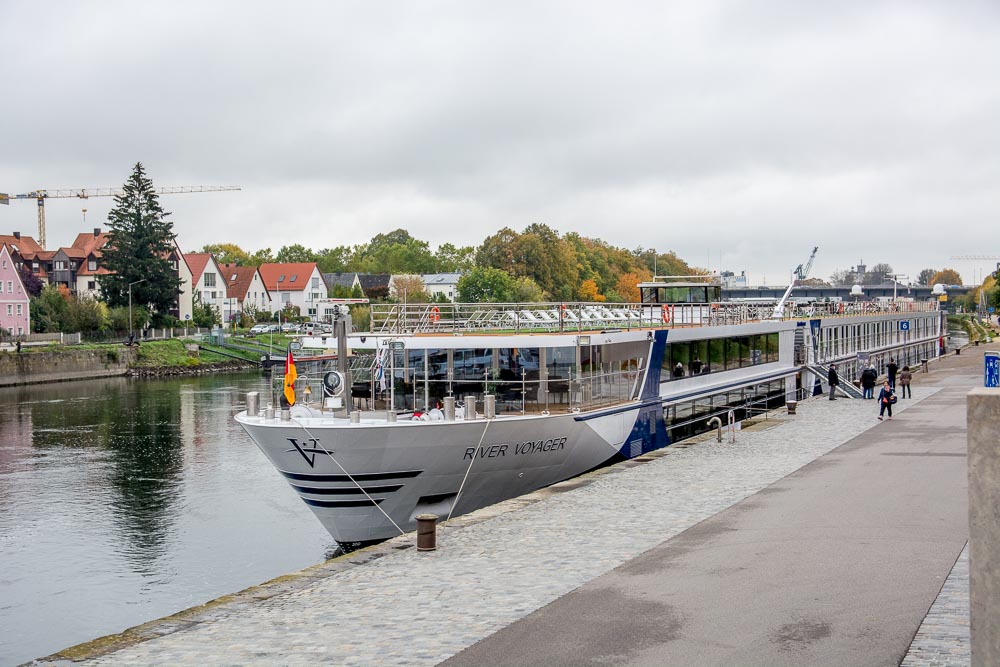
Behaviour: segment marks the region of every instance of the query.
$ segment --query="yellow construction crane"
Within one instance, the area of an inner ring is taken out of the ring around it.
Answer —
[[[87,199],[91,197],[111,197],[123,194],[123,190],[119,188],[98,188],[94,189],[78,189],[38,190],[22,194],[12,194],[0,193],[0,204],[8,205],[11,199],[36,199],[38,208],[38,243],[44,249],[46,245],[45,218],[44,201],[50,198],[72,198]],[[181,187],[164,187],[154,189],[155,194],[173,194],[230,191],[238,191],[242,189],[238,186],[183,186]]]

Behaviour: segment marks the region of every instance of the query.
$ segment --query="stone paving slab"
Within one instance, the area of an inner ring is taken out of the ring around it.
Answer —
[[[360,565],[332,570],[327,577],[305,577],[299,586],[252,603],[218,604],[200,618],[167,627],[165,635],[151,638],[85,662],[96,666],[194,663],[206,665],[307,664],[325,661],[346,665],[398,664],[433,665],[775,482],[872,427],[893,428],[894,422],[877,422],[874,401],[817,398],[799,404],[797,416],[781,418],[778,426],[738,432],[735,444],[704,437],[690,445],[672,447],[642,459],[649,462],[630,461],[586,476],[587,484],[563,493],[548,491],[532,501],[516,499],[455,520],[439,530],[439,551],[427,553],[399,549],[401,537],[382,547],[381,558],[351,555]],[[896,409],[902,411],[938,390],[932,387],[914,387],[914,400],[900,401]]]
[[[969,570],[969,555],[967,544],[945,582],[941,591],[921,625],[900,667],[967,667],[971,662]]]

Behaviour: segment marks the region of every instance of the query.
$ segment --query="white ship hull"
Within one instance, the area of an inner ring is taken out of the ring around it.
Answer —
[[[373,422],[354,424],[342,419],[305,417],[302,409],[293,409],[293,421],[267,420],[240,413],[236,418],[266,456],[339,543],[383,539],[415,528],[415,516],[427,512],[458,515],[535,490],[593,469],[617,455],[627,441],[640,409],[639,403],[613,413],[589,418],[585,415],[505,416],[489,421],[485,419],[429,422]]]

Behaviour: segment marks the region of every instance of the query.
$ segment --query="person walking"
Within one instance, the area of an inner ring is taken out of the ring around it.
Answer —
[[[888,380],[886,380],[883,385],[878,398],[880,409],[878,420],[883,420],[883,414],[888,411],[888,419],[892,420],[892,405],[896,400],[893,390]]]
[[[836,388],[839,383],[839,378],[838,373],[834,364],[831,364],[828,373],[828,382],[830,389],[829,400],[836,400],[835,395]]]
[[[906,399],[909,394],[909,398],[912,398],[912,391],[910,387],[912,377],[912,373],[909,366],[904,366],[899,375],[899,379],[901,387],[901,397]]]
[[[860,378],[863,390],[863,399],[874,399],[874,392],[873,392],[877,377],[875,369],[873,365],[871,365],[863,371]]]
[[[894,359],[890,359],[889,363],[887,366],[887,371],[888,381],[892,389],[895,390],[896,386],[896,382],[898,367]]]

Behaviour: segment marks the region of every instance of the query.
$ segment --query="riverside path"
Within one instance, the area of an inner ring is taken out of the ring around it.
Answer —
[[[458,518],[438,531],[438,552],[412,550],[412,536],[401,537],[117,636],[78,646],[41,661],[81,660],[87,664],[438,664],[472,664],[899,665],[967,541],[965,430],[965,393],[980,382],[981,356],[972,348],[932,363],[930,374],[915,374],[914,399],[901,400],[894,420],[877,422],[875,401],[813,399],[800,404],[796,417],[783,415],[738,434],[735,444],[704,437]],[[953,653],[951,628],[922,630],[928,657],[938,649]],[[956,619],[962,624],[960,580]]]

